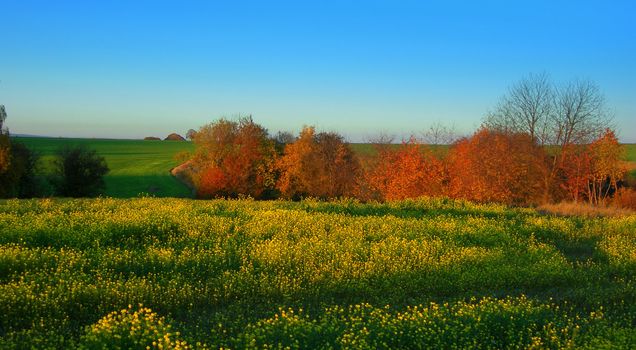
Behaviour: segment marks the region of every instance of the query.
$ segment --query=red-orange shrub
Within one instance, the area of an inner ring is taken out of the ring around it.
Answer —
[[[636,211],[636,190],[629,188],[620,188],[616,193],[613,199],[613,204],[618,207],[631,209]]]
[[[612,130],[606,129],[604,134],[592,143],[589,148],[592,159],[592,175],[589,188],[590,189],[588,197],[591,203],[596,204],[602,203],[618,189],[618,182],[624,175],[626,170],[622,163],[622,159],[625,151],[623,146],[619,144],[617,138]]]
[[[202,127],[193,138],[197,148],[193,162],[196,170],[195,183],[198,197],[206,198],[211,197],[235,197],[239,195],[244,195],[259,198],[265,196],[266,192],[273,189],[275,184],[275,151],[273,143],[268,137],[265,129],[248,118],[243,118],[236,122],[222,119],[214,123]]]
[[[567,193],[571,200],[577,202],[583,198],[587,198],[589,190],[589,184],[592,179],[592,173],[593,167],[592,162],[593,160],[589,152],[589,147],[586,145],[570,145],[565,147],[562,157],[562,161],[560,165],[561,181],[560,185]]]
[[[561,185],[569,194],[572,200],[586,199],[593,204],[601,204],[618,190],[618,182],[624,175],[626,170],[622,164],[622,160],[624,149],[619,143],[613,131],[607,129],[603,135],[588,145],[570,145],[564,148],[560,168],[563,179]]]
[[[448,157],[448,163],[450,180],[449,193],[452,197],[461,198],[482,202],[499,202],[509,204],[526,204],[538,202],[542,189],[543,183],[542,179],[545,172],[545,155],[543,149],[536,144],[529,135],[521,133],[506,133],[482,128],[469,138],[458,141],[452,148]]]
[[[371,167],[367,174],[366,179],[370,188],[378,192],[380,198],[384,200],[396,200],[426,196],[438,196],[443,195],[445,191],[446,173],[444,165],[428,148],[411,139],[409,142],[403,143],[398,149],[386,147],[379,149],[376,162]]]
[[[277,187],[285,198],[299,198],[308,196],[326,199],[340,197],[355,196],[360,170],[359,160],[340,135],[333,133],[315,133],[314,127],[306,127],[301,132],[297,140],[285,147],[284,154],[279,160],[278,165],[280,176]]]

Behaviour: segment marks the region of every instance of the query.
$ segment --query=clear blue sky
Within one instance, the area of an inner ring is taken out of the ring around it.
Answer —
[[[548,72],[557,83],[576,78],[593,79],[604,93],[623,142],[636,142],[636,1],[438,1],[226,1],[54,1],[0,0],[0,104],[6,104],[10,132],[59,136],[138,138],[187,131],[223,116],[249,113],[272,132],[280,130],[298,131],[304,124],[341,132],[355,142],[380,131],[401,135],[419,131],[440,120],[465,132],[473,130],[511,84],[531,72]]]

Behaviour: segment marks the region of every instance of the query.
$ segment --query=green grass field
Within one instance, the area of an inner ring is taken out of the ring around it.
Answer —
[[[636,162],[636,144],[625,144],[626,152],[626,160],[632,162]]]
[[[627,144],[625,145],[626,149],[626,161],[630,162],[629,163],[628,166],[630,170],[629,174],[628,176],[636,180],[636,144]]]
[[[155,343],[167,347],[224,348],[388,349],[407,348],[501,349],[508,348],[634,349],[636,343],[636,216],[593,219],[545,216],[531,210],[440,199],[425,199],[384,204],[361,204],[349,201],[333,202],[240,201],[142,198],[135,199],[51,200],[12,200],[0,202],[0,348],[144,348]]]
[[[42,156],[42,163],[44,168],[50,167],[50,163],[56,150],[66,145],[74,145],[81,144],[96,150],[98,154],[104,157],[111,171],[105,177],[106,188],[103,195],[118,198],[125,198],[136,197],[142,193],[151,194],[158,197],[188,197],[192,195],[189,189],[170,175],[169,170],[179,164],[174,158],[175,154],[184,151],[193,151],[194,145],[190,142],[160,141],[125,140],[87,139],[50,138],[39,138],[19,137],[18,141],[23,143],[37,152]]]

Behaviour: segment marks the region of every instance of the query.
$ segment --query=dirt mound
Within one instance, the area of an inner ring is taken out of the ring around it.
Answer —
[[[173,133],[169,135],[163,140],[172,141],[185,141],[185,140],[181,135],[174,133]]]
[[[170,172],[175,178],[186,185],[192,192],[193,197],[196,193],[196,190],[192,176],[194,171],[193,160],[189,160],[171,169]]]
[[[162,140],[159,137],[149,136],[150,137],[145,137],[144,140],[153,140],[151,141]]]

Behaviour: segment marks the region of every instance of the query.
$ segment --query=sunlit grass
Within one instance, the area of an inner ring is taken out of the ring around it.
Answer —
[[[636,318],[635,254],[636,216],[591,219],[542,215],[532,210],[441,199],[427,199],[381,204],[361,204],[356,202],[212,201],[143,198],[131,199],[0,201],[0,347],[40,346],[73,347],[114,339],[142,339],[116,333],[139,334],[133,327],[154,330],[168,342],[198,346],[242,348],[283,344],[292,347],[380,348],[413,347],[447,347],[454,343],[461,348],[549,347],[554,348],[633,344]],[[121,311],[141,316],[138,326]]]

